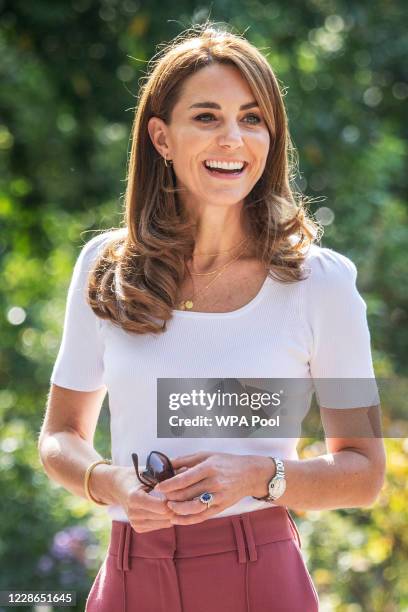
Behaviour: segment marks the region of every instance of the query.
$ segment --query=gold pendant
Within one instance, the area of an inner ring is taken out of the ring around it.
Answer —
[[[179,308],[181,310],[192,309],[194,304],[193,305],[193,301],[190,300],[180,301]]]

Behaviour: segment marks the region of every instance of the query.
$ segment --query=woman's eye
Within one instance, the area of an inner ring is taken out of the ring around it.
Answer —
[[[246,116],[247,117],[255,118],[256,120],[256,124],[261,122],[261,120],[259,116],[254,114],[251,114]]]
[[[208,123],[208,121],[207,120],[201,121],[203,117],[204,118],[215,118],[215,116],[211,113],[205,113],[197,116],[193,119],[200,121],[198,122]],[[251,121],[248,123],[255,125],[261,122],[260,116],[259,118],[258,115],[252,114],[248,114],[250,115],[246,115],[244,119],[246,119],[249,117],[256,120],[255,121],[255,122]]]
[[[214,117],[214,115],[210,113],[203,113],[205,114],[201,114],[195,117],[195,120],[201,120],[201,118],[206,117]],[[204,122],[206,122],[205,120]]]

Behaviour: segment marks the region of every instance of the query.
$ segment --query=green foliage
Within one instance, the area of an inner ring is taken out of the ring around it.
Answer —
[[[408,564],[408,538],[406,532],[408,516],[406,504],[408,492],[408,438],[403,440],[389,439],[385,441],[387,456],[387,475],[386,482],[376,503],[367,508],[351,508],[333,511],[293,512],[300,530],[305,558],[319,593],[322,609],[340,612],[359,612],[408,611],[408,591],[406,579]],[[302,439],[302,457],[308,458],[325,452],[324,443]]]
[[[1,351],[0,358],[0,473],[3,493],[0,529],[0,589],[76,589],[80,609],[106,549],[109,523],[104,511],[62,490],[46,478],[38,457],[37,444],[50,373],[60,341],[69,277],[81,244],[98,228],[120,225],[129,136],[138,83],[158,43],[169,40],[187,26],[206,17],[209,11],[191,1],[138,3],[133,0],[52,2],[40,0],[29,5],[21,0],[1,2],[0,48],[1,52],[0,133],[0,260]],[[232,23],[266,54],[285,90],[291,134],[299,153],[299,172],[294,185],[316,199],[311,211],[326,227],[322,243],[351,257],[359,269],[358,286],[366,302],[377,376],[394,377],[407,375],[407,268],[406,153],[404,103],[408,95],[403,2],[312,0],[304,3],[264,2],[256,0],[227,0],[212,6],[211,18]],[[388,480],[379,500],[372,508],[306,513],[297,517],[304,543],[304,552],[326,610],[341,612],[408,610],[407,569],[407,440],[388,439]],[[109,415],[105,405],[95,443],[102,455],[109,455]],[[314,445],[302,448],[306,455]]]

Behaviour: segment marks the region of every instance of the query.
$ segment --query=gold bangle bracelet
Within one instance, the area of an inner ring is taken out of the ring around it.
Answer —
[[[89,482],[92,471],[98,464],[111,464],[112,462],[111,460],[103,459],[102,460],[98,460],[94,462],[87,468],[84,479],[84,486],[85,494],[88,500],[93,502],[98,505],[105,506],[110,504],[96,500],[91,494],[89,488]]]

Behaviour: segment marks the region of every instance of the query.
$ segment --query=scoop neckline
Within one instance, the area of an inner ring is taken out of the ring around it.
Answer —
[[[206,312],[183,310],[173,309],[171,313],[175,316],[187,318],[228,318],[240,315],[251,309],[260,301],[264,294],[269,283],[274,281],[272,279],[268,274],[257,294],[246,304],[239,308],[232,311],[220,312]]]

